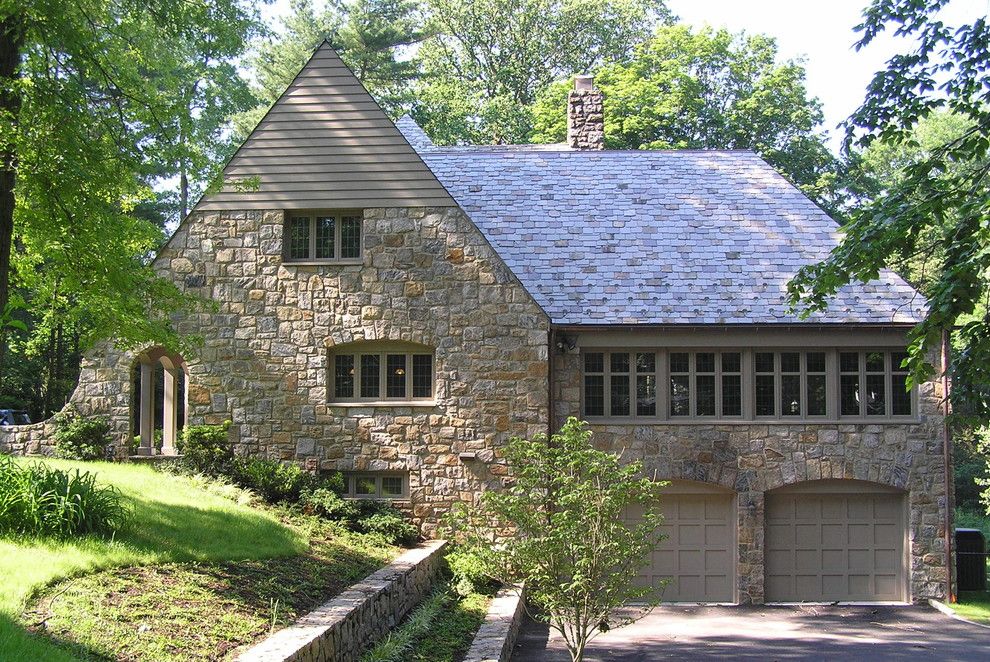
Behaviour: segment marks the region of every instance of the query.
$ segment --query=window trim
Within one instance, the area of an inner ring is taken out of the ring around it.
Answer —
[[[429,346],[402,342],[358,341],[331,348],[328,353],[327,368],[327,402],[329,406],[344,407],[395,406],[432,406],[436,404],[437,384],[437,361],[435,349]],[[361,397],[361,370],[362,356],[374,355],[379,357],[378,375],[379,389],[379,397]],[[405,391],[403,396],[387,397],[387,359],[389,355],[404,355]],[[342,355],[354,356],[353,371],[353,397],[336,397],[336,358]],[[414,396],[414,359],[416,355],[431,356],[430,396]]]
[[[579,354],[580,393],[578,406],[581,416],[592,423],[732,424],[823,424],[848,423],[867,424],[880,423],[903,424],[921,421],[919,410],[920,397],[918,385],[913,386],[909,393],[911,414],[893,415],[893,374],[892,355],[905,352],[902,347],[826,347],[805,348],[781,346],[696,348],[691,346],[664,348],[634,346],[626,347],[591,347],[581,347]],[[886,394],[886,415],[841,415],[839,354],[843,352],[858,352],[862,367],[867,352],[884,352],[886,359],[885,382]],[[716,416],[695,416],[696,367],[694,355],[699,352],[716,354]],[[656,354],[657,398],[656,415],[636,415],[636,377],[645,373],[636,373],[634,361],[636,353],[652,353]],[[781,404],[780,353],[800,354],[801,416],[783,416],[779,414]],[[689,353],[690,416],[670,416],[670,353]],[[722,416],[722,353],[739,353],[741,358],[742,416]],[[630,415],[611,416],[610,358],[613,353],[630,355]],[[755,355],[758,351],[774,353],[774,416],[756,416],[756,384]],[[823,374],[808,370],[807,353],[825,353],[825,415],[808,416],[808,374]],[[585,407],[586,375],[602,376],[604,384],[603,415],[588,415]],[[589,373],[585,372],[586,354],[603,354],[603,372]]]
[[[300,266],[315,265],[360,265],[364,263],[365,253],[365,224],[364,211],[360,209],[305,209],[301,210],[285,210],[283,219],[282,248],[281,255],[284,264]],[[290,258],[289,253],[289,228],[292,218],[308,217],[309,225],[309,249],[307,258]],[[315,258],[316,250],[316,218],[330,216],[335,217],[334,231],[334,258]],[[349,217],[356,216],[360,220],[359,237],[359,255],[355,257],[341,258],[342,226],[342,220],[345,216]]]
[[[410,492],[409,487],[409,477],[408,473],[393,471],[344,471],[343,476],[345,483],[345,490],[342,496],[347,499],[366,500],[408,500]],[[400,478],[402,488],[400,495],[382,495],[382,478]],[[375,482],[375,494],[359,494],[355,491],[358,478],[372,478]]]

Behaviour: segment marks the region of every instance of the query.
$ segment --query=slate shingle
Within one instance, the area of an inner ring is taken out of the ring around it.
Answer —
[[[787,310],[786,284],[800,266],[824,259],[838,241],[837,224],[754,153],[739,151],[576,151],[558,146],[434,147],[417,135],[409,137],[430,168],[556,324],[688,324],[911,323],[923,317],[925,300],[893,272],[883,272],[877,282],[843,288],[826,311],[803,320]]]

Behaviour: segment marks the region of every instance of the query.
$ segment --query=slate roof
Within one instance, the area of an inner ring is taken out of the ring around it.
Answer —
[[[578,151],[560,147],[436,147],[406,118],[399,125],[430,168],[556,324],[700,324],[911,323],[923,316],[925,300],[898,276],[885,271],[875,283],[849,285],[837,295],[827,311],[804,320],[787,311],[786,284],[800,266],[823,259],[838,240],[836,223],[759,157],[748,151]]]

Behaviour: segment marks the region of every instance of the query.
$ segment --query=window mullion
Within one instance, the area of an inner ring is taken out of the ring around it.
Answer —
[[[885,393],[885,417],[890,418],[893,414],[893,384],[892,377],[893,371],[892,358],[892,351],[884,351],[885,359],[884,363],[885,367],[884,375]]]
[[[859,416],[865,418],[866,416],[866,360],[866,352],[863,351],[858,352],[860,377],[859,382]]]
[[[382,400],[386,399],[387,391],[387,376],[388,376],[386,363],[387,355],[384,351],[379,356],[379,371],[380,375],[379,380],[379,387],[376,399]]]
[[[607,417],[612,417],[611,398],[611,352],[603,352],[603,396],[604,406],[603,415]]]
[[[670,405],[669,363],[667,350],[661,350],[657,352],[657,363],[655,372],[657,376],[657,416],[662,420],[668,420],[670,415],[669,409]]]
[[[308,255],[309,259],[316,259],[316,216],[314,215],[308,218],[309,230],[309,244]]]
[[[630,397],[629,412],[630,417],[638,417],[638,374],[637,369],[638,365],[635,361],[636,357],[636,352],[630,352],[629,374],[628,376]]]
[[[341,235],[342,231],[341,227],[342,223],[342,216],[338,215],[334,215],[334,255],[336,259],[342,259],[341,248],[342,244]]]
[[[408,352],[405,356],[406,371],[405,378],[405,400],[412,400],[412,383],[413,379],[412,368],[412,354]]]
[[[715,366],[714,364],[715,380],[714,388],[715,398],[715,419],[722,419],[722,359],[720,350],[714,353]]]

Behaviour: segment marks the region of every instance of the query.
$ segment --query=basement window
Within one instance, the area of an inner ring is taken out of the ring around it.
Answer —
[[[345,487],[345,497],[360,499],[401,499],[408,498],[408,481],[406,475],[394,473],[368,472],[356,473],[344,473]]]
[[[286,262],[299,263],[360,263],[362,256],[363,234],[363,214],[361,210],[325,211],[310,212],[290,211],[285,213],[285,222],[283,234],[283,257]]]

